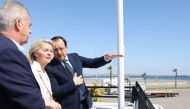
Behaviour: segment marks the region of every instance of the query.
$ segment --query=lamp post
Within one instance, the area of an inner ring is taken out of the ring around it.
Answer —
[[[177,86],[177,74],[178,76],[177,72],[177,68],[173,69],[173,72],[175,72],[175,89]]]
[[[110,85],[112,85],[112,67],[111,64],[108,68],[109,71],[110,69]]]
[[[147,76],[145,71],[142,75],[144,79],[145,87],[146,85],[146,80]]]

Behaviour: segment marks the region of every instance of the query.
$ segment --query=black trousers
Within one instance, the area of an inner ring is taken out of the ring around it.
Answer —
[[[84,100],[80,102],[81,104],[80,109],[89,109],[89,108],[85,100]]]

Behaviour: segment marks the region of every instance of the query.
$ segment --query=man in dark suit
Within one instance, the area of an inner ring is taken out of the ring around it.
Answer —
[[[30,25],[29,13],[27,9],[24,5],[19,2],[15,1],[11,0],[13,1],[8,1],[1,5],[0,10],[0,109],[44,109],[45,104],[43,99],[38,85],[31,70],[30,65],[27,59],[21,50],[23,49],[21,45],[25,44],[27,41],[30,34],[31,34]]]
[[[88,90],[83,81],[82,75],[83,70],[82,69],[83,67],[90,68],[97,68],[102,66],[108,63],[114,58],[118,57],[122,57],[124,55],[117,55],[111,54],[96,58],[93,59],[84,57],[81,56],[76,53],[67,54],[67,44],[66,40],[62,37],[61,36],[57,36],[52,38],[52,43],[54,47],[54,59],[46,66],[46,70],[50,79],[52,87],[53,93],[53,95],[57,101],[61,104],[63,109],[88,109],[92,107],[92,100]]]

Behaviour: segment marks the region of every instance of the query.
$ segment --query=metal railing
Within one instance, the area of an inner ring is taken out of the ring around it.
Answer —
[[[118,94],[117,94],[118,90],[114,90],[117,91],[116,93],[111,92],[111,89],[116,89],[119,87],[115,86],[87,86],[87,88],[91,88],[104,89],[106,90],[105,94],[101,95],[95,95],[91,97],[98,97],[102,98],[100,97],[105,98],[118,98]],[[123,87],[125,88],[125,101],[130,101],[132,98],[131,99],[132,95],[132,86],[127,86]]]

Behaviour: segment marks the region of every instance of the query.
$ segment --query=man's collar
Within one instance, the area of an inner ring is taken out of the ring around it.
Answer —
[[[8,37],[10,39],[14,42],[18,49],[22,52],[24,51],[24,48],[14,40],[13,39]]]
[[[69,60],[68,56],[66,54],[65,59],[65,60]]]
[[[60,62],[64,61],[66,61],[64,62],[69,61],[67,54],[64,59],[60,60]]]

